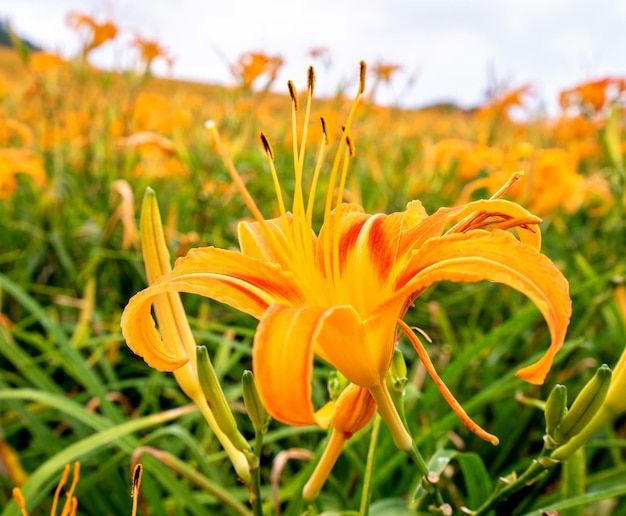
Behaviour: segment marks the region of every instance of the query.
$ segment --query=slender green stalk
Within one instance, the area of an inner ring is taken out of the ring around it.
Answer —
[[[381,423],[381,417],[377,413],[374,417],[370,439],[370,445],[368,451],[361,501],[359,514],[363,516],[367,516],[369,513],[370,499],[371,501],[372,481],[375,458],[375,454],[377,446]]]
[[[252,479],[252,486],[250,489],[250,500],[253,510],[254,516],[262,516],[263,514],[261,491],[260,460],[260,456],[263,444],[263,432],[255,432],[255,438],[253,452],[253,461],[249,459]]]

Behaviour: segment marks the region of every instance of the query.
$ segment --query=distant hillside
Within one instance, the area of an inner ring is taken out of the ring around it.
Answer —
[[[13,47],[10,35],[9,28],[10,25],[8,20],[0,20],[0,46],[7,47]],[[32,50],[41,50],[41,48],[26,39],[20,37],[20,38],[26,46],[28,48]]]

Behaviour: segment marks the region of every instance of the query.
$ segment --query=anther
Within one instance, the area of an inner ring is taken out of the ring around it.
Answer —
[[[348,135],[346,135],[346,142],[348,149],[350,157],[353,157],[354,155],[355,149],[353,139]]]
[[[365,61],[360,61],[360,70],[359,79],[360,83],[359,88],[359,94],[361,94],[364,92],[365,88],[366,69],[366,65]]]
[[[295,86],[291,80],[289,80],[287,84],[288,86],[289,94],[291,98],[294,110],[297,111],[299,106],[297,91],[295,87]]]
[[[274,159],[274,154],[271,145],[269,141],[263,132],[260,132],[259,135],[265,151],[273,163]]]
[[[328,136],[326,128],[326,122],[324,118],[322,117],[320,117],[321,124],[322,128],[322,131],[324,139],[324,144],[327,145],[329,144]]]
[[[133,476],[131,489],[133,498],[139,490],[140,485],[142,476],[143,467],[141,463],[137,463],[135,467],[133,472]]]
[[[307,71],[307,87],[310,95],[312,96],[313,94],[315,83],[315,71],[313,67],[314,66],[309,66],[308,70]]]

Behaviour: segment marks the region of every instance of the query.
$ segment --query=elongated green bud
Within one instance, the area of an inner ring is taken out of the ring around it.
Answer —
[[[610,368],[604,363],[596,372],[593,378],[584,387],[575,400],[559,426],[554,433],[554,439],[560,444],[564,444],[581,431],[591,420],[601,406],[607,394],[611,380],[612,372]]]
[[[546,432],[548,435],[552,435],[562,422],[567,412],[567,389],[564,385],[556,384],[546,400],[544,411],[546,422]]]
[[[544,436],[544,441],[546,449],[551,450],[556,448],[558,444],[554,438],[554,433],[561,423],[567,412],[567,390],[564,385],[556,384],[545,402],[544,412],[546,423],[546,433]]]
[[[403,392],[408,380],[407,375],[407,368],[405,360],[402,353],[399,349],[395,349],[394,352],[390,369],[391,388],[392,387],[394,391]]]
[[[259,396],[254,377],[252,371],[246,370],[243,374],[242,381],[243,399],[246,410],[249,417],[257,434],[266,434],[271,419]]]
[[[251,452],[251,448],[249,444],[238,430],[236,421],[227,402],[222,389],[210,360],[208,352],[205,346],[198,346],[196,351],[198,376],[199,382],[203,392],[208,402],[219,427],[233,444],[238,449],[243,452]]]

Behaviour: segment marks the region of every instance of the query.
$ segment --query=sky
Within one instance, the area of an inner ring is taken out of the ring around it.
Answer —
[[[145,39],[157,39],[175,58],[172,77],[212,83],[233,84],[229,67],[243,52],[258,51],[284,59],[275,90],[285,89],[288,78],[303,88],[308,65],[314,64],[317,74],[316,92],[331,94],[341,87],[357,83],[359,61],[364,60],[371,66],[382,63],[402,66],[390,85],[382,84],[376,92],[376,101],[408,107],[421,107],[438,102],[452,102],[467,108],[484,102],[487,90],[493,86],[514,88],[530,83],[534,88],[536,106],[543,106],[550,112],[557,109],[558,92],[587,80],[610,76],[626,77],[626,1],[620,0],[320,0],[306,2],[275,0],[14,0],[3,0],[0,6],[0,17],[9,20],[15,31],[43,47],[66,56],[75,55],[79,46],[78,35],[67,26],[66,15],[72,11],[85,13],[102,22],[110,18],[123,30],[118,41],[92,51],[92,64],[109,68],[127,66],[132,60],[127,43],[137,31]],[[309,57],[310,50],[327,47],[330,65]],[[166,66],[155,67],[156,74],[168,76]]]

